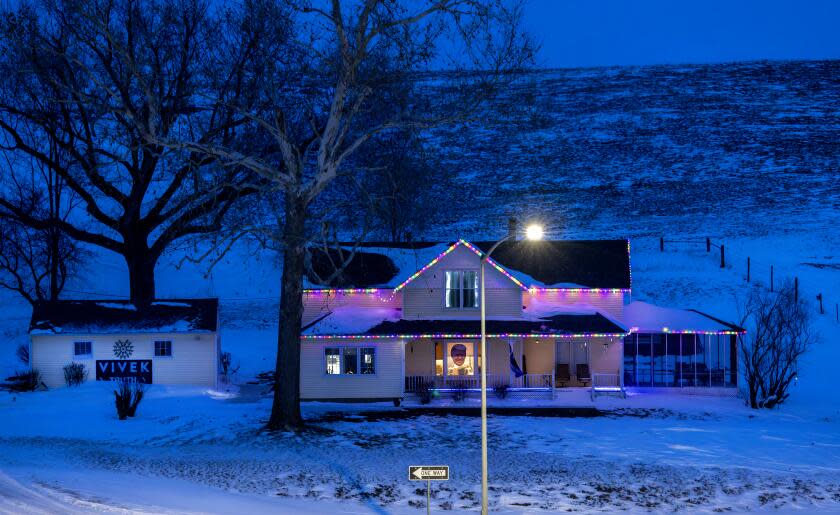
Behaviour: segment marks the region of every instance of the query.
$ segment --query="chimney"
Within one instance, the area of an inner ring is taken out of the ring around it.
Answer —
[[[517,221],[515,217],[510,217],[508,221],[508,235],[511,240],[517,240]]]

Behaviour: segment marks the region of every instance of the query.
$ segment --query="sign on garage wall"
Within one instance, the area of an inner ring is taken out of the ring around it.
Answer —
[[[114,379],[121,379],[125,378],[134,379],[142,383],[151,384],[153,376],[152,373],[152,360],[96,360],[96,381],[106,381]]]

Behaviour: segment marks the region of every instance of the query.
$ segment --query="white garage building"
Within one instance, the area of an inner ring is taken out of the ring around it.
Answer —
[[[88,380],[107,380],[124,377],[147,383],[215,386],[218,378],[220,343],[218,328],[218,299],[170,299],[153,302],[150,306],[141,310],[125,300],[96,301],[90,300],[39,301],[34,307],[29,332],[31,341],[30,360],[32,367],[39,371],[45,384],[51,388],[65,386],[64,367],[73,362],[84,364],[88,372]]]

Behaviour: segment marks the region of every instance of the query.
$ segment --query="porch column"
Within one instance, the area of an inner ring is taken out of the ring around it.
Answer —
[[[620,387],[623,392],[624,388],[624,355],[625,357],[624,350],[624,337],[620,337],[620,355],[619,360],[620,358],[619,371],[619,381]],[[667,339],[666,341],[666,349],[667,347]]]

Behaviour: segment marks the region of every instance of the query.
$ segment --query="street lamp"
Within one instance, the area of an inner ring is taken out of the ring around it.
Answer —
[[[480,346],[481,360],[481,446],[482,468],[482,492],[481,511],[482,515],[488,515],[488,455],[487,432],[487,368],[486,335],[485,265],[494,250],[505,241],[515,237],[515,233],[510,233],[492,246],[480,259],[480,310],[481,342]],[[526,236],[528,240],[540,240],[543,236],[543,227],[537,224],[531,224],[526,229]]]

